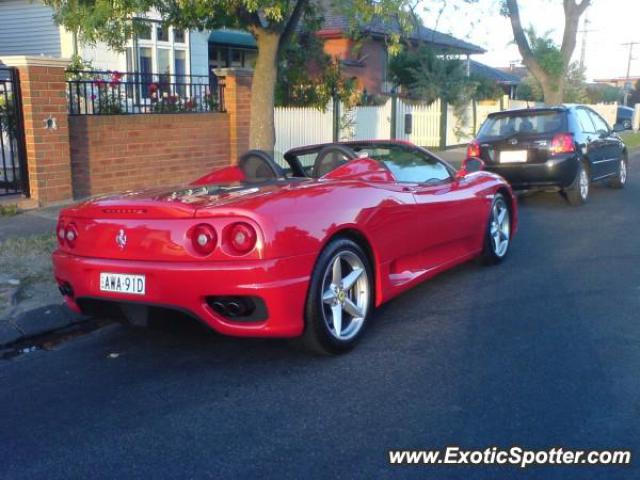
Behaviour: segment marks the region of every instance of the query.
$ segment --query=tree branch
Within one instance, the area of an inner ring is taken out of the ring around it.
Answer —
[[[565,66],[568,66],[576,46],[576,40],[579,21],[580,17],[589,5],[591,0],[582,0],[580,4],[576,4],[574,0],[564,0],[565,24],[561,49],[562,56]]]
[[[287,22],[280,37],[279,48],[280,48],[288,42],[293,34],[310,0],[297,0],[297,2],[292,13]]]
[[[520,53],[523,59],[523,63],[527,67],[534,77],[540,81],[547,78],[547,75],[533,55],[521,21],[517,0],[506,0],[506,1],[515,41],[518,47]],[[574,0],[564,0],[566,1],[572,1]]]

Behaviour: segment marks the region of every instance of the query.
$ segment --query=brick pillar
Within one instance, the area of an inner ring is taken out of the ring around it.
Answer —
[[[71,167],[65,78],[65,69],[69,62],[61,59],[42,57],[9,56],[0,58],[0,63],[18,68],[21,88],[30,196],[38,205],[43,205],[72,200]]]
[[[250,113],[251,95],[251,87],[253,75],[253,71],[249,69],[235,68],[224,68],[215,70],[216,76],[225,82],[224,96],[225,98],[225,106],[229,119],[229,141],[230,163],[234,165],[239,156],[248,150],[249,146]]]

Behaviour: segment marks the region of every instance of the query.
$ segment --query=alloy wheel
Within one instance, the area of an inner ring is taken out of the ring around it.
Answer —
[[[627,173],[627,169],[626,162],[623,158],[620,162],[619,173],[619,178],[620,184],[624,185],[626,183]]]
[[[587,200],[589,193],[589,187],[590,189],[589,182],[588,174],[585,168],[580,171],[579,184],[580,195],[583,200]]]
[[[370,298],[370,287],[366,269],[361,259],[353,252],[344,250],[337,253],[329,263],[323,277],[322,288],[322,312],[325,323],[332,336],[339,340],[348,340],[356,336],[362,327],[368,311]]]
[[[492,214],[490,226],[490,233],[493,250],[496,256],[500,258],[504,256],[508,249],[510,238],[510,218],[508,208],[503,198],[499,197],[495,202],[492,209]]]

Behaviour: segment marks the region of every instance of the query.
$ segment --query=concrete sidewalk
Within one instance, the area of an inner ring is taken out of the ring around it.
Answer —
[[[60,329],[86,319],[70,311],[63,303],[53,277],[50,256],[56,246],[55,231],[58,214],[62,206],[24,211],[12,216],[0,216],[0,349],[12,343]]]
[[[45,208],[29,210],[19,213],[13,216],[0,216],[0,242],[9,238],[22,237],[32,235],[54,232],[59,212],[65,206],[54,206]]]

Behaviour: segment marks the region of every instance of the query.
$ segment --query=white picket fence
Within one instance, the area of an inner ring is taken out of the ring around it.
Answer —
[[[281,161],[283,155],[289,149],[300,146],[331,142],[333,139],[333,109],[330,107],[323,111],[312,108],[298,108],[280,107],[275,109],[274,117],[276,133],[275,156],[277,161]]]
[[[331,104],[323,111],[312,108],[286,108],[280,107],[275,109],[276,147],[276,158],[281,161],[283,153],[292,148],[311,144],[332,142],[333,138],[333,108]],[[398,98],[396,109],[396,139],[409,141],[417,145],[434,148],[443,146],[441,140],[442,102],[438,100],[429,105],[410,104]],[[490,113],[506,109],[525,108],[543,105],[539,103],[514,100],[504,97],[501,101],[482,101],[475,104],[470,103],[461,109],[447,105],[445,147],[450,147],[467,143],[473,139],[478,129]],[[362,106],[349,109],[340,108],[339,140],[355,140],[387,139],[391,137],[392,102],[390,98],[383,106]],[[617,104],[589,105],[604,117],[611,126],[616,122]]]

